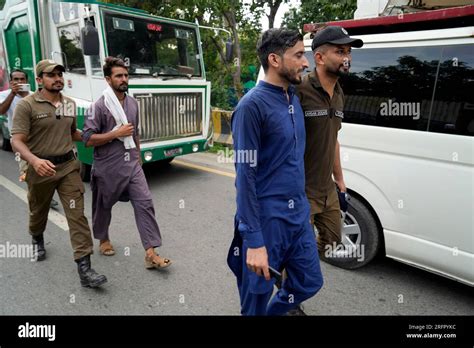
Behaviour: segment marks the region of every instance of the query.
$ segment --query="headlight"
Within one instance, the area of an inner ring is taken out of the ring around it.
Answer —
[[[192,146],[192,150],[193,152],[197,152],[199,149],[199,144],[193,144]]]
[[[153,156],[153,155],[151,151],[146,151],[144,154],[144,158],[146,162],[147,160],[147,162],[151,160]]]

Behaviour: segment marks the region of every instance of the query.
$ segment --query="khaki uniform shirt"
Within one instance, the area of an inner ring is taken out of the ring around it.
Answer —
[[[305,117],[306,137],[305,162],[306,193],[309,199],[314,199],[324,197],[328,195],[330,191],[335,189],[335,185],[332,179],[337,134],[341,126],[341,122],[344,116],[343,110],[344,104],[344,95],[341,86],[337,82],[335,87],[332,99],[327,92],[322,87],[317,75],[316,70],[304,76],[301,84],[297,86],[297,94],[300,100]]]
[[[38,91],[33,94],[24,98],[18,102],[14,112],[12,134],[23,134],[27,135],[28,139],[26,144],[31,152],[40,158],[43,157],[64,155],[73,149],[73,143],[71,134],[76,131],[76,109],[75,102],[71,99],[61,95],[61,104],[57,107],[50,102],[42,98]]]

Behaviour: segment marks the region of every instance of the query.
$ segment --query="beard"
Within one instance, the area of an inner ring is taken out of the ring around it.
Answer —
[[[349,69],[344,69],[344,67],[343,67],[337,70],[337,76],[341,77],[348,76],[350,73]]]
[[[328,72],[338,77],[341,77],[348,76],[350,72],[350,66],[351,66],[350,62],[346,65],[342,64],[337,67],[338,68],[328,69]]]
[[[284,79],[290,83],[296,85],[301,84],[302,81],[301,74],[300,74],[303,70],[301,72],[295,71],[297,72],[293,72],[289,70],[285,67],[283,67],[281,71],[279,73],[280,77]]]
[[[127,92],[128,90],[128,85],[129,84],[126,83],[122,84],[116,87],[114,87],[115,91],[120,92]]]
[[[57,93],[63,90],[64,86],[64,83],[58,83],[60,82],[56,83],[55,83],[48,87],[44,86],[42,87],[46,90],[51,93]]]

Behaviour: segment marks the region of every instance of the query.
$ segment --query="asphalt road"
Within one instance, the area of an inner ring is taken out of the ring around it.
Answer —
[[[136,227],[132,208],[129,203],[119,203],[114,207],[111,228],[111,238],[117,252],[113,257],[99,255],[97,242],[92,260],[94,268],[107,276],[109,281],[103,288],[96,290],[80,287],[62,208],[51,212],[45,237],[48,256],[46,261],[37,263],[25,258],[0,258],[0,315],[194,315],[239,315],[239,303],[235,279],[226,264],[227,250],[233,234],[233,215],[235,211],[235,191],[231,164],[219,163],[215,154],[194,154],[179,159],[166,166],[145,165],[145,171],[153,197],[158,221],[163,237],[163,247],[159,249],[161,254],[172,259],[174,263],[168,270],[146,270],[143,264],[144,254]],[[317,295],[305,303],[305,311],[311,315],[474,315],[473,288],[383,257],[363,268],[353,271],[344,270],[322,263],[325,285]],[[30,242],[27,226],[26,184],[18,182],[18,167],[11,152],[0,151],[0,244],[26,244]],[[86,215],[91,222],[91,189],[86,183]]]

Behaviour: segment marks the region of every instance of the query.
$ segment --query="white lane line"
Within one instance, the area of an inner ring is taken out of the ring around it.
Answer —
[[[5,177],[0,174],[0,185],[4,187],[28,205],[27,195],[27,191],[23,189]],[[66,217],[60,213],[56,211],[50,209],[48,219],[57,226],[65,231],[69,230]]]

